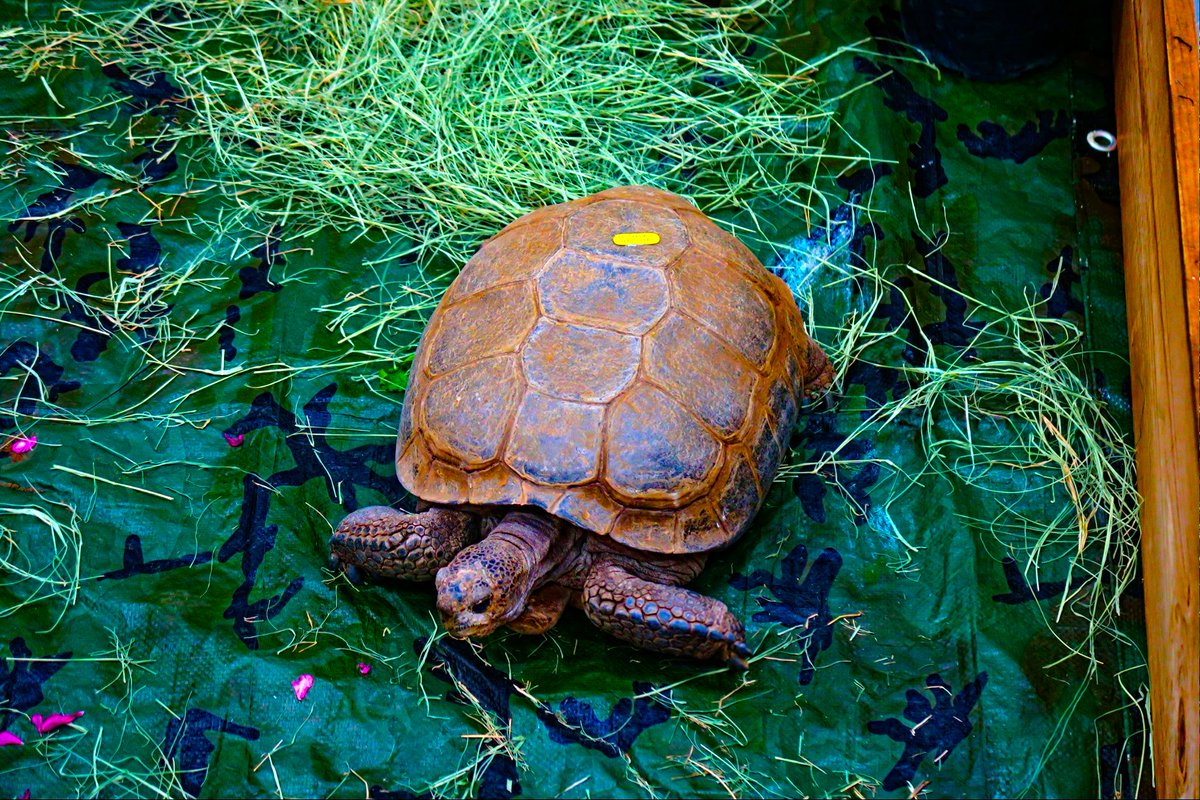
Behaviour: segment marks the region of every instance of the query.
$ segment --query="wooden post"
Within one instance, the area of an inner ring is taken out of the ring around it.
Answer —
[[[1192,0],[1121,0],[1116,31],[1116,96],[1123,242],[1139,489],[1143,498],[1141,521],[1153,736],[1155,786],[1159,798],[1200,797],[1200,620],[1197,610],[1200,558],[1200,450],[1197,443],[1197,397],[1195,323],[1197,317],[1195,271],[1200,252],[1197,229],[1200,225],[1197,99],[1197,32]]]
[[[1192,359],[1193,386],[1197,415],[1200,420],[1200,107],[1200,53],[1197,49],[1197,10],[1191,3],[1177,1],[1164,3],[1164,27],[1167,34],[1167,50],[1174,151],[1179,201],[1186,286],[1190,351]]]

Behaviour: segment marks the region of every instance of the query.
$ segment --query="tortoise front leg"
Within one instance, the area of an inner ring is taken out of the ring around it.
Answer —
[[[557,624],[569,602],[571,591],[562,585],[552,583],[543,586],[532,593],[526,601],[525,608],[521,615],[507,624],[509,629],[522,634],[544,634]]]
[[[435,508],[412,514],[381,506],[371,506],[352,512],[339,525],[330,539],[330,567],[345,572],[350,580],[356,582],[365,576],[418,580],[432,580],[438,570],[450,562],[459,551],[476,540],[479,535],[479,519],[473,514],[445,508]]]
[[[751,654],[745,642],[743,625],[722,602],[678,586],[652,582],[636,577],[614,562],[602,559],[588,571],[583,591],[584,611],[593,623],[610,634],[643,648],[669,654],[700,659],[719,658],[735,669],[746,669],[745,658]]]

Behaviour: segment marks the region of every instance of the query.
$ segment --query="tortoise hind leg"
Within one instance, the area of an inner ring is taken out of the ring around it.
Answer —
[[[339,525],[330,539],[330,568],[345,572],[353,582],[365,577],[380,577],[410,580],[432,580],[439,569],[448,564],[459,551],[479,537],[479,519],[476,515],[447,508],[435,508],[412,514],[381,506],[372,506],[350,513]]]
[[[664,653],[701,659],[719,658],[735,669],[744,669],[750,652],[745,642],[743,625],[723,603],[679,586],[649,581],[635,576],[613,561],[601,559],[588,571],[583,592],[584,610],[591,621],[606,632],[642,648]]]

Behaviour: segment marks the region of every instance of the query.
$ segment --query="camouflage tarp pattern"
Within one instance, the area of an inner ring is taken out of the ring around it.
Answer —
[[[839,796],[1111,796],[1139,779],[1141,749],[1122,685],[1135,692],[1144,680],[1133,648],[1103,652],[1100,676],[1080,688],[1084,670],[1055,639],[1046,625],[1073,586],[1052,563],[1034,585],[1007,553],[959,520],[979,498],[934,479],[891,501],[888,464],[916,465],[919,433],[902,417],[876,436],[847,439],[866,410],[904,390],[898,373],[883,367],[851,367],[836,406],[807,411],[792,438],[798,464],[838,450],[840,466],[779,481],[751,532],[709,567],[696,586],[739,612],[757,649],[781,648],[742,677],[641,653],[605,637],[572,611],[549,637],[497,634],[479,650],[437,634],[432,587],[352,587],[325,571],[330,525],[367,503],[414,504],[395,479],[392,454],[405,373],[354,360],[354,326],[406,302],[398,287],[421,280],[413,263],[386,257],[387,244],[334,231],[296,240],[285,229],[232,235],[218,223],[228,210],[216,191],[186,169],[187,153],[123,145],[128,126],[168,126],[188,107],[168,75],[146,76],[123,64],[86,67],[50,82],[5,76],[4,119],[41,116],[39,124],[7,122],[0,332],[0,434],[37,436],[32,453],[0,460],[0,555],[48,581],[3,579],[0,625],[0,727],[26,743],[0,748],[0,796],[123,796],[482,797]],[[911,346],[967,347],[975,321],[953,288],[1010,305],[1032,296],[1041,314],[1066,318],[1086,328],[1091,381],[1126,428],[1130,422],[1114,156],[1087,147],[1087,131],[1114,126],[1102,19],[1089,47],[1016,81],[984,85],[911,62],[893,11],[866,4],[804,3],[791,13],[806,52],[822,52],[873,35],[877,42],[829,68],[829,94],[870,82],[839,102],[839,123],[878,160],[844,169],[830,220],[775,220],[774,243],[822,244],[839,260],[915,266],[904,287],[923,318],[889,321],[886,303],[876,324],[912,324]],[[836,323],[827,310],[852,290],[816,272],[812,323],[818,340]],[[29,717],[83,710],[71,726],[40,736]],[[71,162],[67,151],[105,154],[105,172]],[[1140,601],[1126,595],[1127,634],[1139,640]],[[786,267],[768,241],[754,243],[765,264]],[[305,673],[315,684],[301,702],[291,683]],[[107,309],[84,309],[77,298],[115,298]],[[53,14],[50,4],[29,2],[32,19]],[[412,342],[421,328],[409,320],[397,336]],[[24,20],[24,4],[8,4],[7,20]],[[876,523],[882,510],[902,540]]]

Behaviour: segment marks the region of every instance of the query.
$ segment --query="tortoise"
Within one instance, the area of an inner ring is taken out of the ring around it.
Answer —
[[[717,658],[742,669],[749,654],[742,624],[722,602],[681,587],[697,576],[710,554],[733,543],[748,527],[774,478],[802,399],[828,386],[833,372],[824,352],[808,337],[791,291],[736,239],[679,196],[650,187],[621,187],[527,213],[484,243],[449,287],[426,327],[412,364],[397,440],[398,480],[421,501],[416,514],[378,506],[355,510],[342,521],[331,538],[331,566],[352,578],[435,579],[438,609],[451,635],[481,637],[500,627],[537,634],[553,628],[568,604],[581,608],[599,628],[645,649],[702,659]],[[654,244],[624,245],[621,234],[647,234]]]

